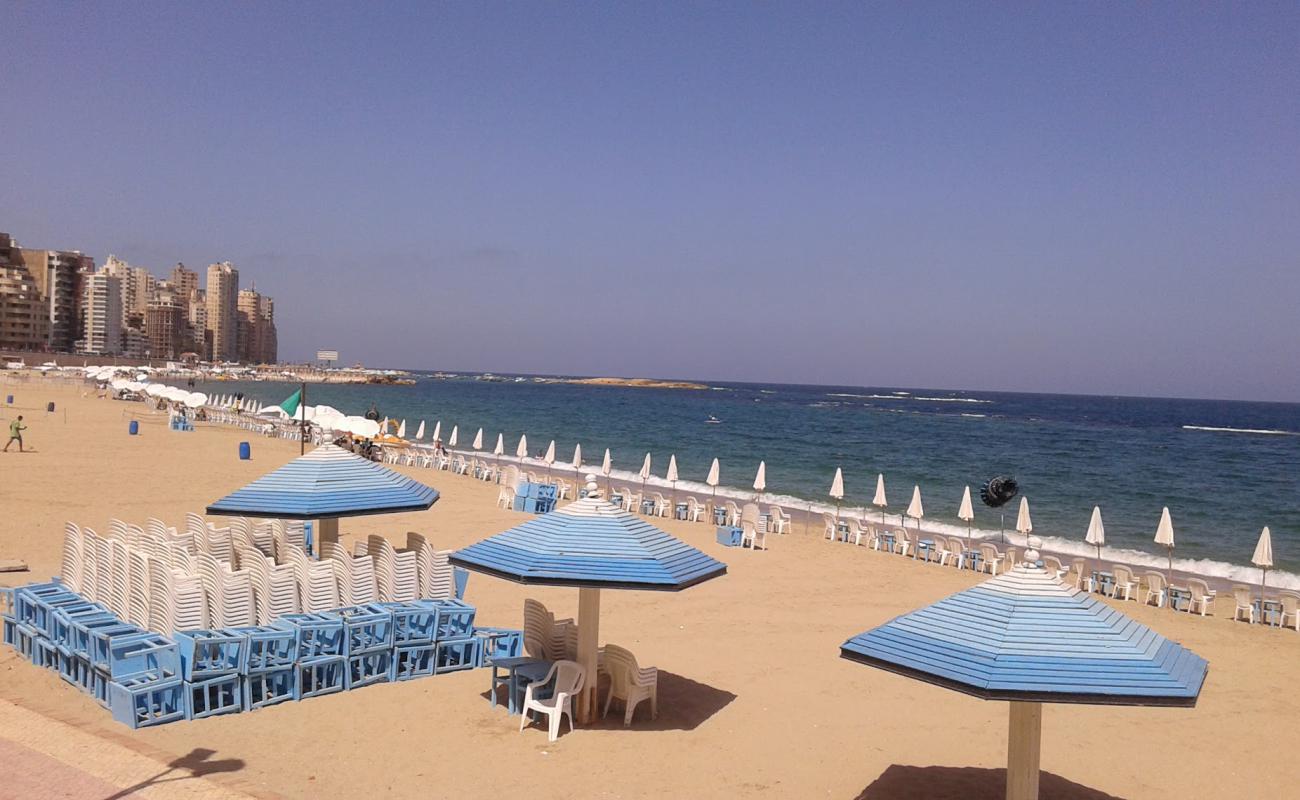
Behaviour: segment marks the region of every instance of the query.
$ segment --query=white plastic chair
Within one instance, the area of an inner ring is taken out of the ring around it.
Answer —
[[[1146,584],[1145,592],[1142,602],[1145,605],[1150,603],[1153,598],[1157,607],[1163,607],[1167,598],[1165,579],[1163,574],[1155,571],[1146,571],[1143,576]]]
[[[1237,621],[1245,614],[1246,618],[1249,623],[1255,623],[1255,609],[1250,588],[1245,586],[1235,585],[1232,590],[1235,602],[1234,616],[1232,620]]]
[[[1116,565],[1111,568],[1114,582],[1111,592],[1111,598],[1118,598],[1122,591],[1124,600],[1136,600],[1140,587],[1140,583],[1128,568],[1122,565]]]
[[[777,534],[784,534],[788,533],[791,526],[791,518],[780,506],[772,505],[769,511],[769,518],[771,521],[770,529]]]
[[[1300,632],[1300,595],[1289,592],[1279,592],[1278,599],[1282,606],[1282,616],[1279,624],[1284,628],[1288,623],[1288,619],[1297,632]]]
[[[629,727],[637,705],[644,700],[650,700],[651,719],[657,718],[657,669],[653,667],[640,668],[631,652],[617,645],[607,644],[602,650],[604,669],[610,676],[610,688],[605,702],[602,716],[607,716],[612,702],[616,697],[624,703],[624,726]]]
[[[526,689],[520,723],[520,732],[530,723],[530,711],[546,716],[548,721],[548,741],[553,742],[558,738],[561,720],[567,715],[570,725],[570,732],[574,729],[572,701],[574,695],[581,691],[585,681],[585,669],[575,661],[561,660],[553,664],[542,682],[530,684]],[[535,691],[548,685],[553,687],[551,697],[543,699],[534,697]]]
[[[698,522],[706,516],[706,504],[693,496],[689,496],[686,501],[687,507],[687,520],[694,522]]]
[[[981,543],[979,547],[981,555],[980,567],[984,571],[996,576],[1003,565],[1003,558],[994,545],[990,543]]]
[[[1189,613],[1199,612],[1201,616],[1206,616],[1215,600],[1216,592],[1210,588],[1204,580],[1198,579],[1189,579],[1187,583],[1191,598],[1188,608]]]

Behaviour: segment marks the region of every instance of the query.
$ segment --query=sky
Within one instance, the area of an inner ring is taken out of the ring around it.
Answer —
[[[828,3],[72,4],[0,2],[6,46],[0,48],[0,227],[26,246],[85,250],[100,263],[111,253],[164,276],[178,260],[194,268],[227,259],[275,301],[282,360],[307,360],[319,348],[339,349],[344,361],[407,368],[1300,401],[1300,3]]]

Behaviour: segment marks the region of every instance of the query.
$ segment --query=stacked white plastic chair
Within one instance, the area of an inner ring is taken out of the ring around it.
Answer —
[[[231,570],[209,553],[201,552],[197,555],[198,565],[198,574],[208,598],[208,606],[211,626],[220,628],[254,625],[255,613],[250,574],[245,570]]]
[[[116,538],[107,539],[109,559],[107,563],[101,561],[100,568],[109,575],[109,588],[106,605],[115,615],[124,620],[128,619],[129,571],[128,549],[125,542]]]
[[[127,551],[128,568],[127,585],[128,591],[126,601],[127,613],[124,619],[130,623],[147,629],[150,624],[150,607],[149,574],[151,560],[143,548],[134,548]]]
[[[418,551],[411,549],[398,550],[384,537],[377,535],[370,535],[367,540],[366,551],[374,561],[378,595],[381,601],[390,602],[406,602],[417,599],[421,592],[418,570]]]
[[[60,575],[61,579],[72,591],[80,593],[82,589],[82,582],[85,571],[83,552],[83,542],[81,530],[75,523],[69,522],[65,525],[65,530]]]
[[[299,591],[301,610],[308,613],[314,613],[338,607],[342,604],[339,589],[339,582],[337,576],[338,568],[334,559],[326,559],[319,561],[312,560],[301,548],[295,549],[290,548],[287,552],[287,561],[293,568]]]
[[[353,605],[375,602],[377,595],[376,579],[373,559],[368,554],[352,555],[341,544],[334,542],[324,542],[322,552],[324,557],[335,562],[339,589],[339,598],[344,605]],[[363,550],[365,545],[358,543]]]
[[[291,564],[277,565],[255,548],[245,545],[240,548],[239,557],[241,568],[249,573],[254,599],[257,625],[266,625],[282,615],[296,613],[301,610],[295,566]]]

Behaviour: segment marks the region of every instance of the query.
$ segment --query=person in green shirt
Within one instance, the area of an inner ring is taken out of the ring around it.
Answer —
[[[10,434],[9,439],[2,451],[7,452],[10,444],[17,440],[19,448],[19,452],[23,452],[23,442],[21,432],[28,427],[22,424],[23,416],[19,415],[16,419],[11,422],[9,428]]]

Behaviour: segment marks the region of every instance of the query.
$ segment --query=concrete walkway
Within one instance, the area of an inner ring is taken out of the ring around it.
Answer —
[[[54,800],[142,800],[172,798],[183,800],[249,800],[253,796],[217,784],[201,776],[206,774],[238,771],[243,762],[215,758],[211,751],[197,750],[166,765],[122,745],[82,731],[70,725],[32,712],[5,700],[0,700],[0,800],[28,800],[33,797]]]

